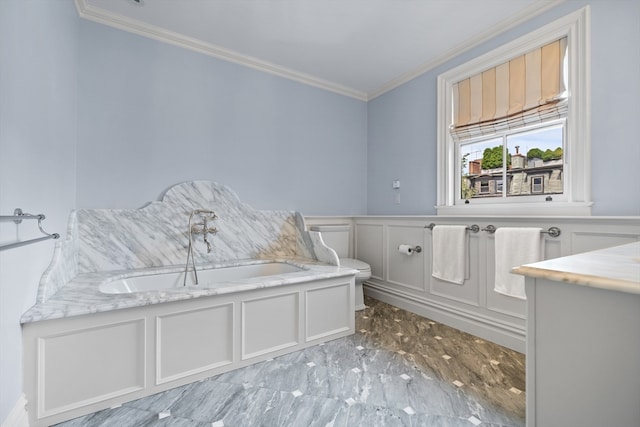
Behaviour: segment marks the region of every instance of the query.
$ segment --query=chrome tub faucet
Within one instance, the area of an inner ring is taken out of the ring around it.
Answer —
[[[189,241],[183,286],[186,286],[187,277],[189,265],[189,258],[191,257],[196,286],[198,283],[197,271],[193,251],[193,234],[202,234],[204,235],[203,239],[207,247],[207,252],[210,253],[212,249],[212,245],[209,239],[209,234],[216,234],[218,231],[216,227],[210,226],[208,221],[218,219],[218,217],[214,211],[205,209],[194,209],[189,216],[188,229],[188,233]],[[202,217],[202,222],[193,224],[193,218],[196,214]]]
[[[190,236],[194,234],[203,234],[204,238],[203,239],[207,246],[207,253],[211,252],[212,248],[211,242],[207,239],[209,234],[216,234],[218,231],[216,227],[211,227],[207,224],[209,220],[214,220],[218,218],[214,211],[210,210],[198,209],[192,212],[190,216],[189,222]],[[197,214],[201,215],[204,222],[193,224],[191,223],[193,216]]]

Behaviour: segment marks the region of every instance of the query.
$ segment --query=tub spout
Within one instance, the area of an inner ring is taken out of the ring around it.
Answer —
[[[204,241],[206,244],[207,248],[207,252],[210,253],[212,249],[212,246],[209,240],[208,239],[206,233],[204,237]]]

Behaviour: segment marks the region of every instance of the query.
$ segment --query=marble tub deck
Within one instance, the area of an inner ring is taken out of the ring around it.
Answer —
[[[58,427],[98,427],[183,426],[187,427],[310,426],[350,427],[355,426],[439,426],[443,427],[472,426],[525,426],[525,360],[524,355],[370,298],[365,298],[368,308],[356,314],[356,334],[151,396],[59,424]]]

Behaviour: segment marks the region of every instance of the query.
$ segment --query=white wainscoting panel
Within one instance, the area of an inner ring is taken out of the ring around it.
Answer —
[[[222,305],[158,316],[156,320],[157,331],[156,380],[158,384],[184,377],[232,363],[234,358],[233,351],[234,346],[233,335],[234,303],[229,303]]]
[[[571,238],[571,246],[573,254],[592,251],[634,242],[638,240],[638,236],[636,234],[632,233],[609,231],[603,229],[602,231],[577,231],[572,233]]]
[[[258,356],[298,344],[300,331],[299,324],[300,295],[298,291],[286,294],[281,294],[242,302],[242,360]]]
[[[384,280],[385,275],[384,244],[384,228],[382,224],[356,224],[356,258],[367,263],[371,266],[372,277],[379,280]]]
[[[502,217],[422,216],[359,216],[353,218],[356,230],[356,257],[370,264],[374,273],[371,279],[365,283],[364,290],[366,294],[519,351],[525,352],[526,314],[526,301],[496,293],[494,289],[495,265],[495,242],[494,235],[485,230],[489,225],[496,227],[538,227],[545,231],[557,226],[561,231],[560,237],[553,237],[544,232],[545,260],[640,240],[640,217]],[[438,225],[468,225],[477,224],[481,230],[477,233],[469,232],[469,275],[464,284],[458,285],[434,279],[431,275],[432,251],[430,229],[423,230],[423,252],[408,257],[397,254],[397,245],[401,243],[418,244],[423,228],[431,223]],[[418,272],[420,264],[423,272]]]
[[[354,286],[349,282],[330,287],[310,289],[305,292],[306,310],[306,331],[305,338],[307,342],[319,339],[327,336],[346,331],[354,324],[355,297],[353,292]],[[327,307],[334,307],[331,312],[327,312]]]
[[[38,342],[38,379],[40,394],[38,412],[39,417],[48,416],[106,399],[127,394],[145,388],[145,319],[139,319],[130,321],[114,323],[90,329],[68,331],[54,335],[39,337]]]
[[[424,278],[425,270],[425,259],[424,255],[425,239],[425,229],[422,224],[406,225],[399,225],[393,224],[388,226],[388,242],[387,246],[388,254],[386,271],[388,272],[387,282],[402,287],[420,291],[425,291],[425,282]],[[402,243],[413,247],[419,246],[424,250],[420,253],[414,253],[411,255],[402,254],[398,252],[398,248]]]
[[[432,258],[429,259],[428,276],[429,289],[431,294],[470,305],[475,306],[480,306],[480,288],[479,283],[480,277],[480,258],[484,259],[484,255],[479,248],[480,242],[477,234],[467,230],[468,238],[467,242],[468,246],[468,263],[466,277],[464,283],[460,285],[435,278],[431,275]],[[427,238],[429,247],[433,250],[432,246],[431,231]],[[432,250],[431,257],[433,257]]]
[[[495,240],[492,235],[486,237],[485,241],[486,269],[485,284],[486,306],[490,311],[503,314],[521,319],[526,319],[526,300],[524,300],[504,295],[494,291],[495,283]]]

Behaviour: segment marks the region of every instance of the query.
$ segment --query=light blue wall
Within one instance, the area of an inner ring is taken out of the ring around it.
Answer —
[[[640,161],[640,153],[636,125],[640,112],[640,49],[640,2],[634,0],[594,1],[590,2],[571,0],[451,60],[439,67],[369,102],[368,107],[368,142],[369,158],[367,178],[367,214],[435,214],[436,194],[436,83],[439,74],[555,20],[590,3],[592,16],[592,123],[592,195],[594,215],[640,215],[640,199],[637,187],[637,168]],[[391,186],[393,179],[401,179],[401,204],[394,204],[394,191]]]
[[[132,34],[83,20],[80,24],[80,49],[78,175],[78,207],[132,208],[156,198],[169,186],[185,180],[202,179],[217,181],[234,189],[243,201],[262,209],[293,209],[308,214],[366,214],[366,103]]]
[[[0,0],[0,215],[11,215],[16,207],[23,208],[25,212],[45,214],[44,229],[51,233],[56,232],[64,234],[69,212],[75,205],[75,156],[77,124],[77,16],[72,2],[21,0]],[[54,242],[47,241],[0,252],[0,424],[4,421],[22,393],[22,346],[19,320],[22,313],[34,303],[39,279],[52,257]],[[40,237],[36,221],[25,221],[17,227],[13,222],[0,223],[0,244],[16,240]]]
[[[263,209],[295,209],[307,214],[434,214],[436,185],[436,77],[440,73],[585,5],[584,1],[568,1],[553,10],[486,43],[372,101],[368,104],[79,19],[72,1],[28,0],[0,0],[0,215],[10,214],[15,207],[47,215],[46,229],[64,234],[69,211],[76,207],[136,207],[159,196],[170,184],[191,179],[210,179],[229,185],[246,202]],[[636,47],[640,36],[640,3],[629,1],[592,1],[592,138],[594,215],[640,215],[640,207],[635,174],[640,156],[640,143],[632,126],[640,115],[640,50]],[[22,360],[19,317],[34,301],[38,281],[52,256],[52,241],[0,252],[0,422],[4,420],[22,392]],[[38,236],[34,223],[22,223],[17,234],[15,224],[0,224],[0,243]],[[401,203],[396,206],[390,181],[401,179]]]

